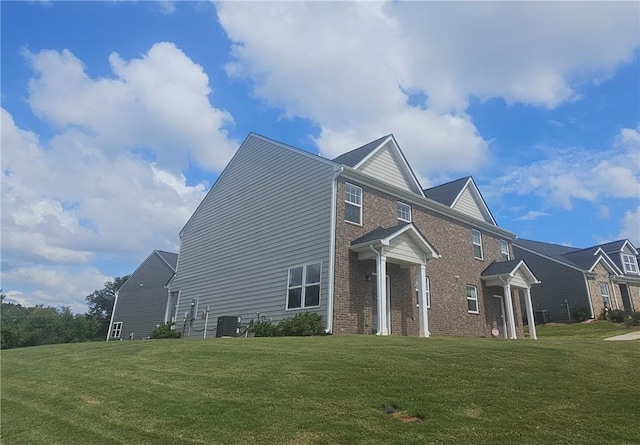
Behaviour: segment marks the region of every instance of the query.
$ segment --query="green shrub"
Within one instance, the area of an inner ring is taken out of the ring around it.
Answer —
[[[615,323],[621,323],[625,321],[625,314],[626,314],[624,310],[615,309],[611,309],[607,311],[607,315],[606,319]]]
[[[624,315],[626,316],[625,317],[624,322],[626,326],[640,326],[640,312],[633,312],[629,314]]]
[[[155,328],[150,337],[152,339],[178,338],[181,336],[180,332],[171,328],[175,323],[162,323]]]
[[[590,318],[590,313],[589,308],[585,307],[576,307],[571,311],[572,317],[572,319],[577,322],[581,322],[586,320]]]
[[[265,321],[257,323],[249,327],[249,332],[253,333],[257,337],[272,337],[279,336],[279,332],[277,326],[273,325],[270,322]]]
[[[287,318],[280,321],[277,325],[273,325],[269,322],[263,322],[257,323],[249,328],[249,332],[253,333],[257,337],[295,336],[309,336],[323,334],[322,329],[321,316],[314,313],[300,313],[292,318]]]
[[[317,335],[322,333],[322,327],[320,314],[310,313],[300,313],[292,318],[282,320],[278,325],[278,328],[282,336],[308,336]]]

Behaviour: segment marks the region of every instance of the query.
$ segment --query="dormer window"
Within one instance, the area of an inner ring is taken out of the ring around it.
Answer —
[[[622,254],[622,258],[623,262],[624,270],[625,273],[638,273],[638,266],[636,258],[632,255]]]
[[[398,201],[397,204],[397,216],[398,220],[406,222],[411,222],[411,206],[405,203]]]

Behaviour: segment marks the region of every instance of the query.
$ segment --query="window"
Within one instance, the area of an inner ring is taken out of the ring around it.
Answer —
[[[405,203],[398,201],[397,204],[397,218],[402,221],[409,222],[411,222],[411,206]]]
[[[622,254],[623,263],[624,267],[624,272],[638,273],[638,267],[636,259],[633,255]]]
[[[349,183],[345,183],[345,220],[360,225],[362,224],[362,188]]]
[[[508,242],[505,240],[500,240],[500,246],[502,258],[503,261],[508,261],[510,258]]]
[[[603,302],[605,309],[611,309],[611,301],[608,284],[605,282],[601,282],[600,284],[600,288],[603,300]]]
[[[474,258],[483,260],[482,238],[481,232],[479,230],[473,229],[472,230],[472,238],[473,244]]]
[[[426,277],[426,285],[425,289],[427,304],[427,308],[430,308],[431,304],[430,303],[430,282],[429,277]],[[416,279],[415,287],[416,293],[416,295],[417,307],[421,306],[420,305],[419,282],[419,275]]]
[[[121,334],[122,326],[123,323],[121,322],[114,322],[112,327],[111,336],[113,338],[119,338]]]
[[[320,287],[321,263],[317,263],[288,269],[288,284],[287,309],[292,309],[312,307],[317,307],[320,303]]]
[[[478,305],[477,288],[474,286],[468,285],[466,288],[467,303],[468,307],[468,312],[478,314],[479,312]]]

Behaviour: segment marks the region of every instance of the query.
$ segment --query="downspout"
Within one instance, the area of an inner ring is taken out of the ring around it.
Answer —
[[[332,189],[330,227],[329,277],[328,290],[327,315],[326,333],[332,333],[333,325],[334,290],[335,268],[335,256],[336,249],[335,247],[336,233],[337,193],[337,179],[343,171],[343,167],[341,165],[338,169],[334,170],[332,181]]]
[[[113,325],[113,321],[117,303],[119,294],[119,290],[116,290],[115,295],[114,304],[107,331],[106,340],[104,341],[109,341],[111,326]]]

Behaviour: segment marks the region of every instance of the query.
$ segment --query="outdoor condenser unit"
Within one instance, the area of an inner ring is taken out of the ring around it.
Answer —
[[[222,316],[218,318],[216,332],[216,337],[232,337],[237,335],[238,323],[240,318],[236,316]]]

